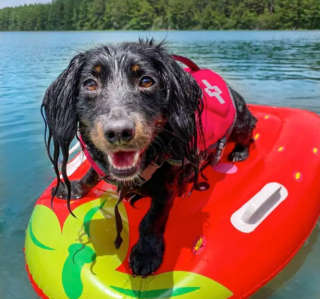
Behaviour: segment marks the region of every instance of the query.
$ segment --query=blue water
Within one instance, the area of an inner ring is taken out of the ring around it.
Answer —
[[[300,107],[320,113],[320,31],[282,32],[264,31],[224,32],[78,32],[0,33],[0,299],[26,299],[37,298],[30,285],[24,267],[24,258],[22,250],[24,245],[24,233],[35,201],[40,194],[53,178],[53,172],[43,145],[43,125],[39,109],[45,90],[67,65],[70,59],[79,51],[107,42],[136,41],[138,37],[154,37],[159,41],[166,37],[168,48],[178,54],[188,56],[200,64],[216,70],[237,90],[245,97],[248,102],[280,106]],[[320,299],[320,246],[318,225],[314,230],[308,241],[288,266],[274,279],[254,296],[255,299],[293,299],[297,298]]]

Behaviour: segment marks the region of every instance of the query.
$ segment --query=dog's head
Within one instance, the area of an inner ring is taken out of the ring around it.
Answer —
[[[182,156],[198,168],[199,162],[199,155],[197,149],[201,127],[200,115],[202,111],[201,89],[191,75],[185,72],[160,44],[155,45],[152,40],[138,43],[126,43],[116,46],[105,46],[93,49],[75,56],[68,67],[51,85],[47,91],[42,105],[48,130],[46,139],[49,155],[57,173],[59,153],[63,155],[62,172],[65,180],[68,180],[65,171],[70,143],[76,135],[78,127],[85,142],[89,147],[94,157],[103,164],[114,179],[121,181],[131,181],[135,179],[144,167],[160,154],[169,154],[175,152],[177,156]],[[53,153],[50,155],[50,143],[53,143]]]

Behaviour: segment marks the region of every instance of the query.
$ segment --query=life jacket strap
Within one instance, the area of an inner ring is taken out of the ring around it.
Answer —
[[[200,70],[200,67],[194,63],[194,62],[187,58],[182,56],[176,55],[172,55],[172,57],[173,59],[182,63],[189,67],[191,71],[196,71]]]
[[[115,216],[116,228],[117,234],[114,243],[116,249],[119,249],[123,241],[122,236],[121,238],[121,233],[123,229],[123,225],[121,216],[119,210],[119,204],[121,203],[125,196],[126,192],[124,188],[122,188],[117,202],[115,206],[114,212]]]

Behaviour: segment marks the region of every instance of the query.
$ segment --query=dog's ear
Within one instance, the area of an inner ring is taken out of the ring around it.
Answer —
[[[204,139],[201,118],[201,114],[203,110],[202,90],[192,76],[181,68],[177,62],[170,56],[166,60],[163,70],[164,88],[167,89],[167,120],[177,139],[178,144],[184,141],[183,148],[185,156],[190,163],[197,167],[199,166],[200,160],[200,154],[198,149],[199,145],[204,147]]]
[[[75,102],[78,90],[77,89],[81,68],[85,59],[85,54],[79,54],[71,60],[69,65],[49,87],[46,92],[42,103],[41,110],[45,123],[45,142],[48,154],[57,176],[57,190],[60,184],[59,165],[59,156],[62,154],[61,172],[68,190],[70,189],[70,183],[67,176],[66,167],[69,156],[69,147],[77,132],[77,118],[75,108]],[[53,155],[51,151],[51,143],[53,148]]]

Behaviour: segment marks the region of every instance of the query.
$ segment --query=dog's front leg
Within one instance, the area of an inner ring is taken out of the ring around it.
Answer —
[[[162,262],[165,247],[163,235],[165,230],[165,226],[168,218],[169,212],[173,199],[172,192],[165,190],[156,196],[152,197],[151,207],[141,222],[139,228],[140,237],[137,243],[132,249],[129,262],[131,268],[134,276],[139,275],[143,277],[154,273],[158,269]]]

